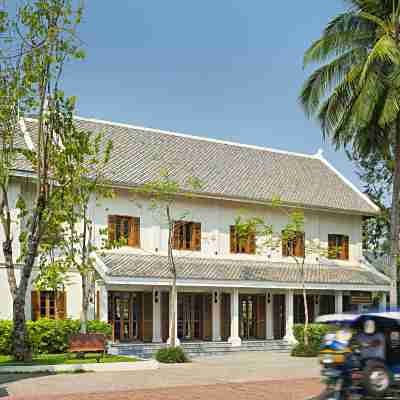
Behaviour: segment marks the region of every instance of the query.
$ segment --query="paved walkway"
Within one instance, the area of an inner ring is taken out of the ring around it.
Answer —
[[[259,399],[256,393],[273,393],[276,399],[279,391],[290,396],[292,392],[299,396],[298,390],[306,395],[316,394],[320,387],[318,383],[319,367],[315,359],[293,358],[286,354],[259,352],[249,352],[217,357],[210,357],[198,359],[189,364],[161,366],[160,370],[111,373],[66,374],[45,376],[0,375],[0,397],[10,395],[10,399],[43,399],[49,396],[56,396],[63,399],[83,398],[88,399],[157,399],[163,392],[166,399],[185,398],[210,400],[211,392],[214,399],[232,398],[232,390],[235,392],[234,400],[245,399]],[[279,396],[280,400],[293,398]],[[225,397],[226,393],[231,393],[230,397]],[[240,393],[247,395],[241,398]],[[90,393],[96,394],[93,398]]]

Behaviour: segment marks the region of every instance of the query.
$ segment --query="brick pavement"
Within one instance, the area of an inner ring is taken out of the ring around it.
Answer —
[[[318,394],[323,389],[318,379],[302,379],[304,380],[282,381],[271,381],[231,384],[205,385],[195,385],[165,388],[149,390],[140,390],[124,392],[100,393],[83,394],[77,393],[68,395],[54,396],[21,396],[13,396],[3,399],[16,400],[79,400],[84,398],[86,400],[234,400],[302,400]]]

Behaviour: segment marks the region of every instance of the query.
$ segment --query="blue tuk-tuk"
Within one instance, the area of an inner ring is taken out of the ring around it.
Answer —
[[[400,312],[384,312],[380,313],[346,314],[334,314],[317,317],[316,323],[330,324],[332,328],[322,341],[319,358],[322,369],[321,374],[327,389],[320,395],[320,399],[329,400],[372,399],[400,399]],[[364,331],[371,326],[374,328],[370,332]]]

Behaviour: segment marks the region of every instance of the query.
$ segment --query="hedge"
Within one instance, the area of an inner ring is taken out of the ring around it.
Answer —
[[[185,363],[190,361],[189,359],[182,348],[183,347],[167,347],[160,349],[156,354],[156,360],[162,363]]]
[[[63,353],[67,351],[68,347],[68,339],[70,335],[78,334],[80,329],[80,320],[61,320],[41,319],[36,321],[27,321],[28,341],[32,351],[35,354],[48,354]],[[13,326],[11,321],[0,320],[0,355],[10,355],[12,352],[12,334]],[[111,325],[100,321],[88,321],[88,333],[103,333],[109,337],[111,334]]]
[[[308,346],[306,347],[304,343],[304,324],[295,324],[293,328],[293,332],[298,344],[293,348],[292,353],[293,356],[301,356],[310,357],[317,356],[320,349],[321,344],[324,337],[332,328],[327,325],[323,324],[309,324],[307,329],[308,335]]]

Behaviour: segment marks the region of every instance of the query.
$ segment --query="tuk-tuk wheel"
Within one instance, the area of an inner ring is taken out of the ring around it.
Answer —
[[[367,389],[368,394],[376,398],[382,397],[389,388],[391,383],[391,378],[389,372],[383,363],[378,361],[369,361],[366,366],[364,370],[364,384],[366,391]]]

